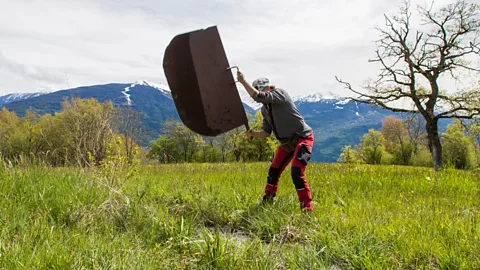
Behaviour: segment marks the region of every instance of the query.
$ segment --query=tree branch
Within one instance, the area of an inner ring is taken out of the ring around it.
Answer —
[[[376,62],[381,64],[380,72],[372,83],[366,85],[367,93],[362,93],[352,88],[350,84],[335,78],[358,97],[351,99],[358,102],[377,105],[385,109],[399,112],[420,113],[424,116],[425,120],[431,121],[436,117],[445,118],[464,117],[477,114],[478,108],[465,105],[472,99],[468,96],[441,94],[438,78],[444,73],[458,80],[458,71],[480,72],[480,67],[472,61],[472,57],[480,56],[480,6],[476,4],[469,4],[462,0],[458,0],[457,3],[445,6],[437,12],[433,12],[433,3],[429,9],[419,7],[419,13],[423,18],[426,26],[434,26],[431,30],[422,31],[414,29],[411,23],[410,2],[406,1],[399,14],[391,17],[384,15],[385,21],[385,27],[376,29],[380,32],[380,38],[376,41],[377,47],[375,58],[369,62]],[[402,97],[413,101],[418,111],[405,109],[395,108],[388,103],[402,99]],[[446,102],[450,109],[435,116],[435,110],[438,110],[437,102]],[[427,88],[423,89],[416,83],[420,81],[417,76],[424,77],[428,82]]]
[[[386,96],[370,95],[362,93],[352,88],[350,83],[343,81],[336,76],[336,80],[341,83],[345,85],[345,87],[356,94],[360,96],[359,98],[351,97],[348,98],[352,100],[361,103],[372,105],[376,105],[388,110],[395,112],[414,113],[418,113],[418,110],[411,110],[393,107],[386,104],[386,103],[401,99],[401,98],[408,97],[406,94],[394,94],[395,92],[391,93]],[[362,97],[367,99],[361,99]]]

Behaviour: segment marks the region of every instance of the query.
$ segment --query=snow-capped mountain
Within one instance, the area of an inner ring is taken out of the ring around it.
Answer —
[[[67,98],[75,97],[82,98],[94,98],[101,102],[110,101],[116,106],[129,106],[142,113],[147,135],[146,141],[156,139],[161,131],[163,122],[168,119],[180,120],[168,86],[164,84],[159,84],[141,80],[133,83],[115,83],[74,88],[48,93],[18,94],[12,94],[0,97],[0,107],[5,106],[9,111],[14,111],[20,116],[24,115],[25,111],[31,108],[42,114],[48,113],[52,114],[61,110],[62,102]],[[379,128],[384,117],[393,113],[354,102],[350,100],[332,95],[324,95],[316,93],[304,96],[292,97],[308,125],[315,130],[314,161],[333,162],[337,160],[343,146],[358,144],[361,137],[371,128]],[[243,88],[237,87],[240,97],[244,104],[245,110],[254,113],[263,105],[254,101]]]
[[[30,98],[39,96],[44,94],[48,94],[50,92],[37,92],[35,93],[17,93],[9,94],[2,96],[0,96],[0,105],[2,105],[13,102]]]
[[[322,101],[324,102],[333,101],[331,102],[336,101],[345,99],[345,98],[330,92],[328,94],[316,93],[300,96],[293,96],[292,98],[296,103],[311,102],[318,102]]]
[[[129,93],[131,89],[137,86],[145,86],[153,88],[158,90],[165,95],[171,98],[171,92],[168,86],[164,84],[158,84],[150,82],[143,80],[130,84],[132,85],[127,86],[122,93],[125,97],[127,104],[127,105],[131,106],[132,105],[132,101],[130,97],[130,93]]]
[[[171,98],[171,90],[167,84],[156,83],[144,80],[139,80],[126,86],[121,92],[125,100],[126,105],[132,105],[131,90],[138,86],[149,87],[157,90],[164,95]],[[339,105],[344,105],[350,100],[339,97],[335,97],[331,95],[326,96],[320,93],[313,94],[302,96],[294,96],[292,98],[296,104],[311,103],[319,102],[330,103],[334,102]],[[37,97],[41,95],[52,93],[52,91],[47,92],[21,93],[8,94],[0,97],[0,105],[2,105],[17,101],[23,100],[34,97]],[[240,99],[241,97],[242,102],[254,110],[261,108],[262,104],[255,101],[250,97],[246,90],[242,88],[238,88]],[[338,105],[336,109],[342,109]]]
[[[301,96],[293,96],[292,99],[297,106],[300,104],[307,103],[323,102],[324,103],[334,103],[338,105],[336,109],[342,109],[340,106],[347,104],[350,100],[347,98],[336,95],[331,95],[333,94],[326,95],[319,93],[312,94]],[[255,110],[259,109],[263,105],[255,101],[250,97],[246,90],[239,88],[239,94],[242,101],[244,103],[250,107]]]
[[[245,104],[254,110],[257,110],[262,107],[262,104],[257,102],[252,99],[246,90],[239,88],[238,91],[239,91],[239,95],[243,103]]]

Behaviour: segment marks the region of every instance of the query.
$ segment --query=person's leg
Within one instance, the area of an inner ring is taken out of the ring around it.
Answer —
[[[294,152],[288,152],[284,149],[279,146],[272,161],[269,169],[267,179],[267,183],[265,187],[265,192],[263,198],[263,202],[273,202],[273,199],[276,195],[278,189],[278,185],[281,174],[292,159]]]
[[[311,156],[313,146],[314,138],[312,133],[310,136],[304,138],[300,138],[297,143],[294,153],[294,157],[292,162],[291,173],[292,179],[295,186],[300,203],[303,210],[309,211],[313,210],[312,203],[311,204],[312,199],[310,189],[308,183],[306,179],[305,172],[306,167]]]

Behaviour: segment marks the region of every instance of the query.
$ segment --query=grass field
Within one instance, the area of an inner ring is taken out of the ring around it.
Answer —
[[[268,170],[268,163],[233,164],[201,164],[141,166],[133,177],[107,186],[94,172],[71,169],[38,168],[33,166],[4,169],[0,170],[0,269],[480,269],[480,173],[451,170],[434,173],[428,168],[381,166],[353,166],[330,164],[309,164],[307,175],[314,201],[314,213],[301,213],[288,168],[282,177],[276,203],[267,207],[259,206]]]

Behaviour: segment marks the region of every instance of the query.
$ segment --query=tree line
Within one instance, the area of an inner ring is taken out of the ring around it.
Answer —
[[[162,134],[154,141],[150,143],[150,149],[147,154],[147,158],[158,160],[161,163],[196,162],[221,162],[244,161],[248,162],[255,161],[267,161],[272,159],[275,151],[278,146],[278,142],[272,137],[266,139],[256,138],[250,140],[245,136],[243,127],[237,128],[222,134],[215,137],[201,136],[187,128],[183,123],[173,120],[167,120],[163,126]],[[256,129],[260,129],[262,124],[262,117],[259,111],[254,116],[247,115],[254,122],[250,124],[251,128]]]
[[[149,147],[141,149],[139,142],[144,141],[145,133],[141,113],[129,107],[114,107],[112,103],[108,101],[101,103],[94,99],[73,98],[63,101],[61,110],[53,115],[49,114],[41,115],[32,110],[27,110],[24,117],[20,117],[14,112],[9,111],[4,107],[0,112],[0,160],[12,163],[17,162],[21,159],[40,160],[52,166],[71,166],[86,167],[100,164],[110,155],[123,155],[130,162],[135,158],[137,153],[142,149],[146,158],[163,163],[253,161],[266,161],[271,159],[277,146],[277,142],[273,138],[248,140],[244,134],[244,128],[238,128],[216,137],[204,137],[193,132],[180,122],[175,120],[167,120],[163,125],[160,136],[155,140],[149,143]],[[252,128],[260,128],[263,121],[259,112],[255,115],[248,115],[251,121]]]
[[[390,115],[383,119],[381,128],[379,130],[371,129],[367,133],[363,135],[359,144],[354,146],[348,145],[343,148],[338,161],[343,163],[356,164],[375,164],[398,165],[425,166],[432,167],[433,162],[425,124],[425,119],[419,115],[411,117],[406,117],[405,121]],[[454,119],[446,128],[446,132],[440,135],[441,142],[443,149],[441,158],[448,166],[460,169],[474,169],[480,167],[480,123],[479,119],[475,119],[468,121],[462,121],[458,119]]]
[[[141,131],[139,124],[140,114],[129,108],[114,107],[110,101],[101,103],[94,99],[87,99],[73,98],[62,102],[62,110],[53,115],[49,114],[41,115],[32,110],[27,110],[24,117],[20,117],[14,112],[9,111],[4,107],[0,112],[0,160],[10,163],[15,163],[22,159],[39,160],[53,166],[77,166],[82,167],[98,165],[110,154],[122,154],[130,163],[133,159],[138,147],[134,139]]]
[[[129,163],[138,157],[139,150],[143,150],[145,158],[161,163],[210,162],[239,162],[270,161],[279,143],[273,136],[266,139],[257,138],[250,140],[244,135],[244,127],[237,128],[215,137],[205,137],[193,132],[180,122],[172,119],[165,122],[158,138],[150,142],[147,148],[141,148],[138,142],[143,140],[144,132],[141,113],[129,107],[114,107],[110,101],[101,103],[94,99],[73,98],[63,102],[61,110],[53,115],[49,114],[40,115],[32,110],[26,111],[25,117],[20,117],[4,108],[0,112],[0,160],[13,163],[23,159],[40,160],[52,166],[70,166],[87,167],[101,164],[110,155],[122,155]],[[362,137],[358,145],[344,147],[338,161],[346,163],[386,164],[424,166],[433,166],[430,146],[424,118],[419,115],[412,117],[407,117],[403,120],[388,115],[382,122],[382,127],[378,130],[372,129]],[[442,158],[445,162],[457,168],[468,169],[480,167],[480,129],[479,118],[467,121],[456,120],[448,126],[445,133],[441,135],[443,149]],[[262,124],[262,113],[258,112],[254,115],[248,114],[250,125],[253,129],[260,129]]]

